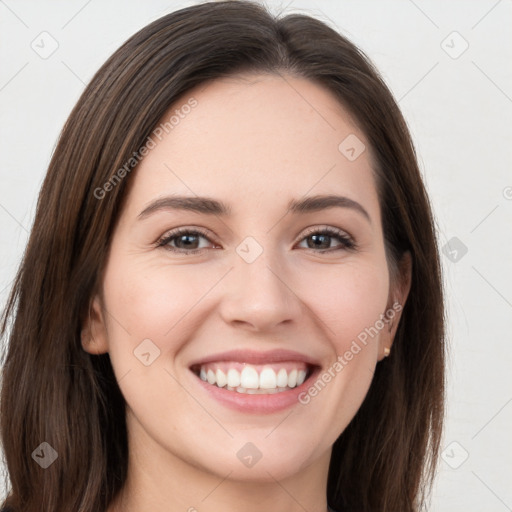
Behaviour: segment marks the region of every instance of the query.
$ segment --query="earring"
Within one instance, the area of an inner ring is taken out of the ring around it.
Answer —
[[[384,356],[387,357],[390,355],[390,349],[389,347],[385,347],[384,350]]]

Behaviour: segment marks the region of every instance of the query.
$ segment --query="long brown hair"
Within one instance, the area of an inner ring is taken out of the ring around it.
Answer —
[[[349,41],[322,22],[305,15],[274,16],[259,4],[248,1],[221,1],[195,5],[161,17],[132,36],[105,63],[90,81],[64,125],[39,196],[34,225],[2,319],[1,334],[6,341],[1,396],[1,435],[11,490],[5,502],[15,512],[104,512],[126,480],[128,455],[124,400],[116,381],[108,354],[90,355],[81,348],[80,329],[92,295],[99,287],[110,240],[131,177],[127,175],[104,193],[98,193],[144,144],[167,109],[190,88],[210,80],[249,71],[305,77],[327,88],[350,111],[371,145],[376,163],[375,178],[379,197],[389,269],[396,269],[404,250],[412,254],[412,282],[390,356],[377,365],[372,385],[358,413],[333,445],[326,496],[331,507],[345,511],[413,512],[424,509],[434,479],[443,424],[445,364],[443,291],[434,221],[407,126],[388,88],[365,55]],[[34,462],[32,454],[44,441],[54,448],[59,458],[45,470]]]

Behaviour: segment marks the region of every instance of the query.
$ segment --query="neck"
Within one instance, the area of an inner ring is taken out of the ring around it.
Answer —
[[[294,472],[290,471],[285,478],[274,478],[270,469],[264,472],[268,476],[255,480],[238,480],[233,478],[234,473],[228,469],[224,474],[215,474],[201,467],[193,465],[158,445],[147,434],[143,440],[139,434],[136,442],[129,441],[129,453],[128,476],[124,486],[107,512],[138,512],[145,509],[154,512],[182,511],[187,512],[238,512],[242,510],[246,512],[305,512],[327,512],[326,490],[330,452],[323,454],[306,467]]]

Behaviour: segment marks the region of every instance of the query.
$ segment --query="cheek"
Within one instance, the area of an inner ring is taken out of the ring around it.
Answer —
[[[318,324],[322,330],[331,355],[326,365],[304,394],[300,398],[300,403],[304,405],[304,414],[317,418],[318,429],[325,432],[325,442],[332,443],[350,422],[359,409],[371,385],[377,359],[380,330],[374,328],[386,308],[389,283],[386,266],[376,260],[364,264],[360,261],[340,266],[329,274],[325,271],[304,273],[302,281],[303,290],[309,290],[307,305],[319,320]]]
[[[337,354],[342,353],[349,349],[351,342],[355,339],[364,339],[364,335],[378,322],[384,312],[388,298],[389,284],[386,262],[355,262],[341,265],[331,269],[319,268],[315,270],[302,273],[301,278],[301,296],[321,321],[327,337],[331,339]]]
[[[118,265],[105,274],[105,301],[112,309],[113,315],[132,339],[154,338],[160,345],[173,338],[172,333],[180,331],[186,322],[181,323],[184,318],[193,313],[201,298],[218,279],[212,270],[206,273],[191,270],[177,264],[173,267],[163,268],[161,264],[157,267],[125,263]],[[162,344],[162,349],[170,348]]]
[[[108,319],[108,340],[110,359],[121,390],[131,410],[136,417],[153,414],[158,409],[161,420],[172,426],[172,411],[163,411],[160,407],[172,398],[173,407],[190,407],[190,401],[174,378],[175,372],[172,363],[177,353],[192,333],[190,319],[196,312],[198,301],[211,285],[200,282],[197,275],[181,266],[164,269],[160,263],[159,268],[128,258],[113,258],[106,269],[104,279],[104,297]]]

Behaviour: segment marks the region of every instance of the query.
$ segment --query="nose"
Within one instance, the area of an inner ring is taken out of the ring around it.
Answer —
[[[269,251],[265,250],[254,262],[248,263],[236,255],[234,267],[227,277],[220,306],[220,313],[225,322],[238,327],[242,327],[253,332],[273,330],[285,324],[291,324],[299,319],[303,313],[302,303],[293,287],[288,273],[283,270],[283,261],[277,261],[277,257],[270,258]]]

